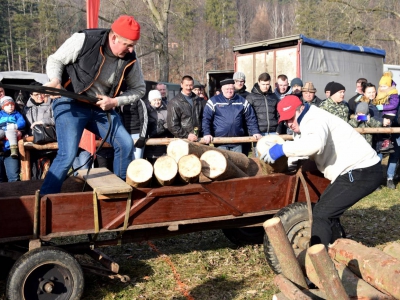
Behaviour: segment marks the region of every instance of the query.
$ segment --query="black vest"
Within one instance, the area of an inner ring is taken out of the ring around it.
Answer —
[[[90,88],[94,81],[98,76],[101,71],[101,67],[105,59],[103,52],[103,50],[107,45],[109,29],[86,29],[79,32],[86,34],[84,43],[75,63],[67,65],[64,70],[62,80],[62,85],[68,90],[80,94],[84,94],[86,90]],[[125,54],[125,58],[119,58],[124,61],[121,67],[115,75],[115,79],[108,95],[113,98],[119,94],[122,82],[125,76],[131,69],[136,61],[136,56],[135,52]]]

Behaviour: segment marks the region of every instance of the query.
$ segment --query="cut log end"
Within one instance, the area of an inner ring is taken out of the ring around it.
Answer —
[[[179,160],[178,165],[178,171],[182,180],[188,183],[193,183],[198,181],[202,168],[202,166],[200,160],[197,156],[191,154],[189,155],[184,156]]]
[[[207,177],[211,179],[214,179],[218,177],[224,173],[227,167],[227,161],[225,157],[220,152],[213,150],[209,150],[202,155],[200,159],[202,168],[202,173]]]
[[[176,176],[178,171],[178,167],[176,162],[175,159],[169,156],[163,156],[158,158],[154,164],[154,173],[156,178],[161,185],[171,185],[173,182]]]
[[[270,227],[275,226],[281,222],[280,218],[278,217],[274,217],[268,220],[263,223],[263,227],[266,228]]]
[[[171,142],[170,143],[167,147],[167,155],[171,157],[178,163],[181,157],[182,157],[189,154],[189,145],[186,141],[179,139],[180,140],[175,140]]]
[[[308,249],[308,254],[311,255],[317,254],[323,252],[321,251],[325,251],[325,246],[322,244],[318,244],[313,246]]]
[[[137,188],[142,187],[146,187],[151,181],[153,173],[153,167],[150,162],[144,159],[136,159],[131,162],[128,167],[127,171],[126,182],[132,186]]]

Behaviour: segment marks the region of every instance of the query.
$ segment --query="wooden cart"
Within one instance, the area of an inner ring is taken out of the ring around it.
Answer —
[[[264,234],[261,224],[283,208],[295,202],[306,203],[306,194],[295,173],[289,174],[274,174],[206,183],[177,186],[134,189],[105,169],[93,169],[89,176],[86,191],[82,191],[85,182],[77,178],[69,178],[65,182],[61,193],[46,195],[40,198],[38,190],[43,181],[30,181],[0,184],[0,256],[16,260],[9,274],[7,285],[7,299],[79,299],[83,289],[83,279],[82,268],[72,254],[87,253],[104,265],[103,269],[84,268],[113,278],[128,279],[118,273],[118,265],[98,250],[102,247],[164,237],[197,231],[213,229],[223,229],[226,236],[235,243],[262,242]],[[311,164],[304,164],[302,171],[311,201],[315,202],[329,183]],[[291,229],[292,242],[299,247],[305,242],[300,243],[308,220],[307,205],[301,205],[305,208],[304,218],[298,221],[301,225]],[[54,238],[82,235],[89,235],[86,242],[60,245],[54,242]]]

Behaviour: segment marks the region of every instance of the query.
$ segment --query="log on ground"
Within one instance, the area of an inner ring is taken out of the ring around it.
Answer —
[[[392,299],[389,296],[381,292],[357,276],[348,268],[345,265],[334,260],[333,262],[343,285],[347,295],[352,299],[365,299],[363,300],[372,299],[377,300]],[[318,287],[322,289],[322,286],[319,279],[314,267],[311,262],[310,258],[307,254],[307,250],[304,250],[297,254],[297,258],[302,268],[308,279]]]
[[[264,222],[263,227],[273,248],[278,260],[282,270],[282,274],[296,285],[304,288],[308,288],[304,275],[294,253],[292,246],[289,241],[286,233],[281,221],[279,217],[274,217]]]
[[[336,269],[335,268],[333,262],[328,254],[326,249],[323,244],[314,245],[307,250],[307,254],[308,254],[313,265],[320,282],[321,286],[326,294],[328,299],[349,299],[343,286]]]
[[[172,185],[175,179],[178,172],[178,166],[176,162],[173,157],[167,156],[162,156],[158,158],[154,164],[154,174],[158,182],[163,186],[167,186]]]
[[[144,159],[134,159],[129,165],[127,170],[126,181],[131,186],[136,188],[140,188],[148,186],[151,181],[153,173],[153,167],[150,162]]]
[[[283,275],[279,273],[274,279],[274,283],[279,289],[288,299],[293,300],[312,300],[312,297],[311,297],[307,295],[301,290],[292,282]]]
[[[223,154],[218,151],[214,150],[211,150],[204,152],[200,158],[201,163],[202,167],[202,173],[207,177],[213,180],[224,180],[234,178],[248,177],[249,176],[227,159]]]
[[[199,177],[202,169],[201,163],[199,158],[193,154],[182,156],[178,163],[178,170],[180,177],[184,182],[189,183],[194,183],[199,181]]]
[[[391,243],[386,246],[385,247],[383,250],[384,253],[388,254],[393,257],[400,260],[400,244],[393,242],[395,243]]]
[[[396,299],[400,299],[400,260],[393,257],[376,248],[370,248],[349,239],[338,239],[334,244],[329,247],[329,254],[333,259],[346,265],[354,273],[379,290],[396,298]]]

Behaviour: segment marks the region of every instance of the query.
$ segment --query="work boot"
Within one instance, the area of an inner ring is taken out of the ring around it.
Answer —
[[[393,179],[388,179],[387,182],[387,188],[392,189],[396,189],[396,187],[393,181]]]
[[[18,146],[16,145],[12,145],[11,147],[10,145],[11,156],[12,158],[17,159],[18,159],[19,155],[18,154]]]

